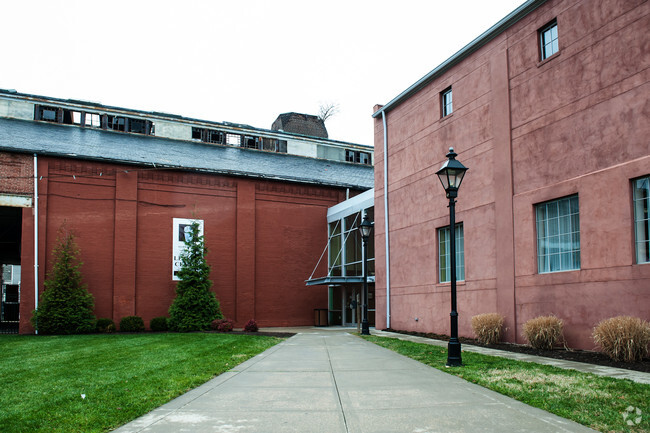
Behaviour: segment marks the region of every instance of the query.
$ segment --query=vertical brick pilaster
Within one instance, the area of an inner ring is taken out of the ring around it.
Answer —
[[[256,239],[255,232],[255,183],[246,181],[239,181],[237,187],[237,197],[236,246],[237,250],[236,257],[236,323],[242,326],[249,320],[255,317],[255,243]]]
[[[135,285],[136,277],[137,191],[137,172],[118,172],[116,176],[115,199],[113,279],[113,320],[118,321],[123,317],[136,314],[136,289]]]

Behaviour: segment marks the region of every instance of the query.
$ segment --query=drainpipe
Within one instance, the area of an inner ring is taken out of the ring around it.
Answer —
[[[37,154],[34,154],[34,286],[35,294],[34,309],[37,310],[38,308],[38,298],[39,294],[38,285],[38,215],[38,179],[37,158]],[[38,329],[35,329],[35,334],[38,334]]]
[[[391,325],[390,322],[391,318],[390,301],[390,260],[389,237],[389,224],[388,201],[388,184],[387,180],[388,174],[388,164],[387,141],[387,125],[385,111],[382,111],[382,116],[384,139],[383,153],[384,193],[384,204],[385,238],[386,272],[386,327],[390,329]]]

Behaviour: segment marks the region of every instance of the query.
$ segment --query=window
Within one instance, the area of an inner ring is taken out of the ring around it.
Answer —
[[[371,165],[371,158],[370,153],[366,152],[357,151],[346,149],[346,161],[348,162],[359,163],[367,165]]]
[[[449,88],[442,92],[441,94],[442,116],[443,117],[450,115],[453,111],[452,96],[452,90],[450,86]]]
[[[82,113],[77,111],[72,111],[72,123],[73,123],[80,126],[81,122]]]
[[[101,127],[100,117],[99,114],[93,113],[86,113],[85,120],[85,126],[96,127]]]
[[[336,276],[342,276],[342,246],[341,225],[341,221],[339,220],[329,224],[329,275]]]
[[[445,227],[438,230],[439,250],[439,283],[451,282],[450,238],[450,227]],[[462,222],[455,225],[456,275],[457,281],[465,281],[464,249],[464,235]]]
[[[37,111],[36,120],[40,120],[52,122],[59,122],[59,109],[55,107],[37,106],[38,107]]]
[[[107,125],[108,129],[112,129],[118,131],[125,131],[125,119],[124,117],[112,116],[109,115]]]
[[[557,21],[553,20],[552,22],[546,25],[546,26],[539,30],[540,50],[540,59],[544,60],[559,51],[558,38],[558,34]]]
[[[579,207],[578,196],[573,196],[540,204],[536,206],[537,243],[538,267],[538,273],[547,273],[580,269],[580,241],[579,218]]]
[[[648,210],[650,202],[650,176],[633,181],[633,196],[634,214],[636,263],[650,263],[650,222],[648,214]]]

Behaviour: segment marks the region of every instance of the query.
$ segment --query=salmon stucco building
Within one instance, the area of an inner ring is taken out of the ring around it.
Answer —
[[[650,170],[650,2],[638,0],[529,0],[384,106],[375,106],[375,238],[377,327],[449,334],[449,212],[444,192],[435,173],[440,167],[450,146],[458,153],[457,159],[469,168],[458,194],[456,216],[459,330],[461,336],[472,336],[471,316],[496,312],[505,316],[505,340],[523,343],[522,324],[534,317],[553,314],[562,319],[568,346],[593,350],[592,330],[600,320],[624,314],[650,320],[650,246],[648,217]]]

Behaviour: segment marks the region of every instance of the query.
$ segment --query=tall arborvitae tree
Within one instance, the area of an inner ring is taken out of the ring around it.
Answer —
[[[32,323],[40,334],[71,334],[92,332],[95,328],[95,317],[93,313],[94,303],[93,297],[82,283],[82,276],[79,269],[82,264],[78,259],[79,251],[72,234],[67,230],[65,222],[59,230],[56,246],[53,251],[54,264],[44,283],[45,291],[41,293],[38,308],[33,314]]]
[[[179,280],[176,290],[176,296],[169,310],[169,328],[174,331],[184,332],[208,330],[213,320],[222,318],[219,303],[211,289],[212,282],[209,278],[210,268],[205,259],[207,252],[203,236],[199,235],[199,226],[197,222],[191,224],[190,237],[185,242],[185,248],[181,255],[181,268],[178,273]]]

